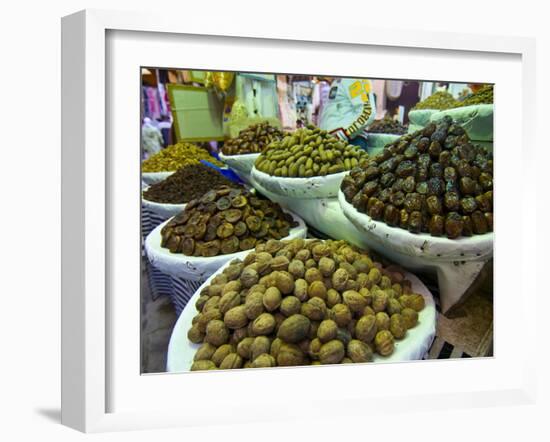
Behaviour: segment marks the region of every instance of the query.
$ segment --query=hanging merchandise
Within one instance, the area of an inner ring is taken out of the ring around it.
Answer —
[[[288,131],[296,129],[296,109],[292,94],[292,88],[289,84],[287,75],[277,75],[277,87],[278,101],[280,112],[280,116],[283,129]]]
[[[404,82],[402,81],[401,81],[390,80],[386,81],[386,95],[389,99],[394,100],[398,99],[401,95],[403,87]]]
[[[326,130],[341,139],[363,146],[362,138],[367,138],[365,131],[366,127],[374,120],[375,114],[375,100],[370,81],[366,79],[340,78],[332,82],[328,100],[321,116],[320,123],[320,128]]]

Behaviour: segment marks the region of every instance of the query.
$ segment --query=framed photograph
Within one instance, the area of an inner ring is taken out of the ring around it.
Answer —
[[[314,28],[287,25],[248,27],[197,19],[182,26],[177,18],[134,13],[87,10],[62,18],[62,424],[87,432],[248,422],[401,411],[533,403],[535,394],[535,322],[526,313],[536,301],[535,280],[522,276],[535,247],[534,231],[520,227],[535,216],[534,194],[515,180],[534,158],[533,119],[535,46],[531,39],[334,26],[330,34]]]

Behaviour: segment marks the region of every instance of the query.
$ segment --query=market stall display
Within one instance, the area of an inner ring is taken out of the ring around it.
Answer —
[[[454,123],[451,118],[446,117],[436,123],[431,123],[422,130],[406,135],[384,148],[382,153],[366,162],[363,168],[356,168],[342,182],[342,191],[347,201],[359,211],[365,213],[375,221],[382,221],[390,226],[405,229],[412,233],[428,232],[433,236],[445,236],[451,239],[490,232],[493,226],[493,177],[492,156],[483,149],[470,143],[467,135],[462,127]]]
[[[367,153],[354,146],[339,140],[325,131],[313,126],[297,130],[280,141],[272,142],[256,161],[255,168],[260,171],[273,176],[284,177],[303,177],[324,176],[343,172],[357,166],[368,157]]]
[[[189,202],[184,211],[172,218],[161,230],[162,239],[161,246],[169,249],[171,253],[182,253],[189,256],[209,257],[221,254],[230,254],[238,251],[251,249],[258,243],[271,239],[280,239],[288,236],[290,229],[298,225],[290,215],[282,211],[279,205],[261,197],[255,195],[244,189],[238,189],[227,186],[220,186],[203,194],[200,199],[195,199]]]
[[[483,86],[476,92],[468,96],[462,101],[458,105],[459,107],[476,105],[483,104],[493,104],[493,99],[494,99],[493,95],[494,91],[493,85],[488,84]]]
[[[277,141],[283,138],[284,134],[280,129],[271,126],[267,121],[252,125],[245,129],[240,131],[238,136],[227,140],[222,147],[222,153],[226,156],[261,153],[272,141]]]
[[[279,366],[395,361],[421,359],[429,349],[435,333],[435,307],[430,293],[414,276],[384,269],[363,252],[342,241],[296,240],[292,241],[268,241],[241,260],[228,263],[201,286],[176,323],[169,346],[167,369],[171,372],[208,369],[253,368]]]
[[[378,120],[375,120],[372,124],[368,126],[367,130],[370,135],[375,133],[380,134],[384,134],[403,135],[407,133],[407,126],[400,123],[399,121],[395,120],[388,115],[383,118]]]
[[[196,164],[201,160],[205,160],[220,167],[224,164],[217,160],[204,149],[199,147],[194,144],[185,142],[179,142],[179,143],[166,147],[159,152],[153,155],[142,162],[142,180],[147,184],[155,183],[163,180],[179,169],[187,165]]]
[[[314,198],[336,196],[340,182],[348,171],[366,161],[368,154],[362,149],[339,140],[321,129],[309,126],[298,130],[278,142],[271,143],[257,160],[251,174],[252,178],[270,191],[281,195],[292,196],[298,198]]]

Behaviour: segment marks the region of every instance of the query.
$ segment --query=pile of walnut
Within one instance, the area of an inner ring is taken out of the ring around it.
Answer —
[[[191,370],[250,368],[320,364],[357,363],[372,361],[374,352],[386,357],[394,351],[394,339],[404,339],[408,330],[417,324],[418,314],[425,306],[423,295],[411,293],[410,283],[397,272],[390,272],[344,241],[329,241],[296,239],[288,241],[271,240],[259,245],[243,261],[235,260],[218,275],[202,291],[195,305],[198,311],[188,332],[189,341],[202,344],[195,354]]]

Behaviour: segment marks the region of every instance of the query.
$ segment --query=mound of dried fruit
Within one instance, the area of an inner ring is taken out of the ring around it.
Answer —
[[[177,204],[183,204],[201,196],[206,192],[214,187],[225,185],[236,188],[240,186],[226,178],[216,170],[201,163],[196,163],[183,167],[162,181],[151,185],[143,194],[146,200],[162,203]]]
[[[368,132],[375,133],[394,134],[399,135],[403,135],[407,133],[407,126],[400,123],[389,116],[386,116],[382,119],[376,120],[367,128]]]
[[[467,97],[461,102],[459,102],[458,106],[468,106],[482,104],[493,104],[493,85],[485,85],[476,92],[472,94]]]
[[[363,163],[368,157],[367,152],[353,145],[348,144],[335,138],[327,132],[313,126],[309,126],[298,130],[279,141],[272,142],[256,161],[255,166],[259,171],[275,176],[286,177],[303,177],[322,176],[347,171]]]
[[[221,254],[229,254],[250,249],[256,245],[269,239],[280,239],[288,236],[291,228],[297,225],[291,215],[282,211],[279,205],[261,197],[252,194],[247,190],[222,186],[204,193],[199,199],[191,200],[186,206],[184,211],[172,218],[161,230],[162,239],[161,246],[167,248],[173,253],[183,253],[183,255],[209,257]]]
[[[194,144],[185,142],[180,142],[163,149],[142,162],[142,172],[148,173],[151,172],[158,172],[175,171],[187,165],[199,163],[200,160],[206,160],[220,167],[225,166],[209,154],[207,150],[199,147]]]
[[[428,97],[414,106],[412,110],[430,109],[443,110],[450,109],[459,106],[460,102],[454,98],[451,94],[445,91],[438,91]]]
[[[227,140],[222,147],[222,151],[224,155],[235,155],[255,153],[261,153],[271,142],[279,140],[283,138],[284,134],[281,130],[272,126],[268,122],[264,122],[252,125],[238,133],[240,134],[235,138]]]
[[[296,239],[289,241],[270,240],[260,245],[243,260],[235,260],[211,281],[210,285],[203,289],[195,305],[198,311],[188,332],[189,341],[202,344],[196,352],[191,370],[247,368],[319,364],[358,363],[372,361],[374,353],[386,356],[394,352],[394,341],[405,338],[408,330],[417,324],[419,311],[424,308],[425,302],[421,294],[412,293],[410,283],[397,272],[389,272],[367,255],[343,241],[329,241]]]
[[[413,233],[428,232],[435,237],[445,235],[451,239],[490,232],[493,228],[493,156],[483,148],[472,144],[463,128],[447,116],[436,123],[431,123],[421,130],[408,134],[385,146],[383,152],[368,161],[364,168],[355,168],[342,182],[341,189],[347,201],[359,211],[368,214],[372,219],[382,221],[391,226],[401,227]]]

